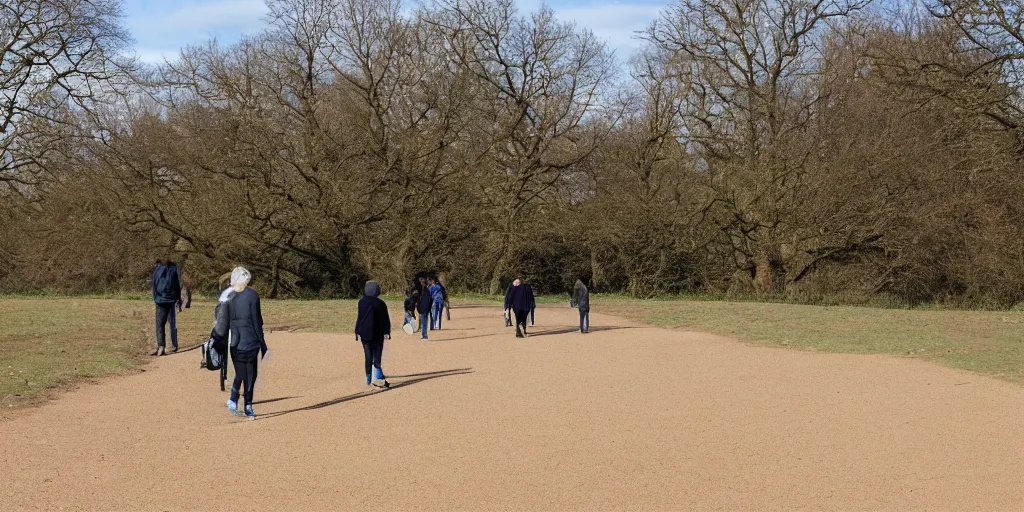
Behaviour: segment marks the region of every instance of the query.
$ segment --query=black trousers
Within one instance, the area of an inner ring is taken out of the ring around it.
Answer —
[[[257,376],[257,363],[259,350],[248,352],[239,352],[236,347],[231,347],[230,352],[235,371],[235,375],[231,391],[231,400],[237,402],[239,398],[241,388],[244,384],[244,405],[252,405],[254,386]]]
[[[581,309],[579,310],[580,316],[580,326],[581,332],[589,332],[589,310]]]
[[[526,328],[529,317],[529,310],[515,310],[514,312],[516,320],[516,328],[518,333],[521,325],[522,331],[520,332],[524,333],[526,332]]]
[[[173,319],[175,304],[170,303],[166,304],[156,304],[156,329],[157,347],[166,347],[166,329],[169,319],[171,323],[170,329],[172,345],[177,348],[178,345],[176,325]]]
[[[364,350],[365,368],[365,374],[370,375],[373,368],[381,369],[381,363],[383,347],[384,342],[382,341],[364,342],[362,344]]]

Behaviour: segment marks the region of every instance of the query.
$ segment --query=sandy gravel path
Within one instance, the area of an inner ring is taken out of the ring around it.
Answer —
[[[271,357],[260,369],[255,422],[229,416],[214,373],[198,369],[198,351],[161,358],[140,374],[82,387],[49,404],[0,423],[0,510],[461,510],[640,510],[934,510],[1024,511],[1024,391],[1022,387],[913,360],[871,356],[830,355],[754,347],[704,334],[633,327],[621,320],[596,314],[594,334],[566,333],[578,317],[571,309],[538,309],[537,335],[516,341],[495,308],[457,308],[445,329],[428,343],[399,332],[386,347],[384,368],[394,387],[386,392],[365,392],[361,348],[349,335],[271,334]]]

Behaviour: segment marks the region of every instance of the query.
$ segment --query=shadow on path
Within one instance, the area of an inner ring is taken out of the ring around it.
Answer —
[[[253,401],[253,405],[257,405],[270,403],[287,400],[298,398],[301,397],[293,396],[286,397],[282,397],[270,399],[260,400]]]
[[[472,369],[454,369],[449,370],[419,374],[423,376],[413,379],[391,384],[390,388],[378,389],[369,392],[365,391],[355,393],[331,400],[307,406],[273,413],[269,413],[258,416],[257,420],[264,420],[297,412],[316,410],[365,397],[369,397],[411,385],[435,379],[444,377],[461,375],[473,373]],[[387,378],[402,378],[395,376],[390,376]]]
[[[578,333],[579,331],[579,327],[569,327],[565,328],[543,331],[535,333],[529,333],[530,338],[534,337],[556,335]],[[595,326],[597,327],[592,327],[587,331],[590,333],[605,331],[630,329],[634,329],[636,327],[614,326]]]
[[[415,377],[434,376],[440,376],[465,372],[466,373],[472,372],[472,368],[458,368],[460,369],[455,369],[439,371],[400,375],[386,375],[386,378],[391,379],[411,378]]]

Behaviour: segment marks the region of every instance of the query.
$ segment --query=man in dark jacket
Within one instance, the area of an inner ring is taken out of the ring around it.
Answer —
[[[516,327],[516,338],[523,338],[527,336],[526,328],[531,306],[534,304],[533,288],[526,284],[521,284],[518,278],[507,295],[505,305],[506,310],[511,309],[515,315]]]
[[[570,306],[579,309],[580,317],[580,332],[585,334],[589,332],[589,313],[590,309],[589,296],[589,292],[586,286],[581,280],[577,280],[574,287],[570,302]]]
[[[417,310],[420,316],[419,320],[422,328],[422,339],[428,339],[428,331],[430,327],[430,319],[433,300],[428,290],[426,277],[419,277],[421,287],[417,306]]]
[[[252,408],[254,387],[257,376],[257,356],[264,357],[268,350],[263,331],[263,322],[259,294],[247,286],[252,276],[244,267],[236,267],[231,273],[231,289],[225,291],[221,298],[222,303],[218,309],[215,330],[216,336],[228,336],[230,356],[234,365],[235,375],[227,408],[235,415],[238,411],[238,399],[243,386],[245,403],[244,414],[252,419],[256,416]]]
[[[391,338],[391,325],[387,305],[379,297],[381,290],[378,283],[371,281],[366,283],[364,290],[364,296],[359,302],[355,330],[356,340],[361,342],[364,350],[364,366],[367,384],[383,388],[389,387],[381,368],[381,363],[384,341]]]
[[[158,260],[153,271],[151,284],[153,297],[156,308],[156,333],[157,349],[150,355],[161,356],[166,353],[166,326],[169,320],[172,346],[172,352],[178,352],[178,343],[175,314],[175,306],[181,299],[181,279],[179,266],[168,260]]]

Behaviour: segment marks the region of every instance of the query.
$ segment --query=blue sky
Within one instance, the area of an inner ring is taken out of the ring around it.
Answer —
[[[267,10],[262,0],[125,0],[125,23],[136,41],[136,53],[142,59],[151,62],[158,62],[164,57],[173,58],[182,46],[203,42],[213,37],[225,42],[234,42],[241,34],[257,32],[263,25],[262,18]],[[669,0],[551,0],[547,2],[560,18],[575,21],[581,26],[591,29],[596,35],[606,41],[621,59],[626,59],[638,43],[631,39],[632,33],[646,27]],[[542,4],[541,0],[517,0],[521,11],[532,11]]]

